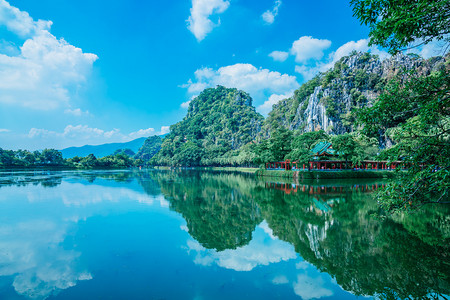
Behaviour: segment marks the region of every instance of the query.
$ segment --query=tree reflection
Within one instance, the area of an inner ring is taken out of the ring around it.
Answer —
[[[287,193],[278,189],[265,189],[266,196],[258,197],[263,216],[278,237],[293,244],[300,255],[319,269],[332,275],[343,288],[358,295],[376,295],[382,298],[419,298],[434,294],[449,294],[449,236],[448,207],[438,206],[430,206],[416,215],[398,216],[394,218],[375,218],[370,215],[379,208],[366,187],[357,189],[353,185],[345,186],[340,194],[329,193],[323,194],[309,192],[312,190],[321,191],[324,186],[310,185],[307,189],[298,189],[298,193]],[[328,186],[329,191],[337,186]]]
[[[234,249],[248,244],[252,238],[252,233],[257,225],[262,221],[260,210],[253,198],[248,196],[250,191],[254,189],[254,181],[241,175],[201,173],[192,172],[187,176],[182,176],[177,172],[170,175],[158,173],[154,175],[161,186],[161,191],[168,199],[172,209],[182,214],[186,221],[189,232],[201,245],[208,249],[214,249],[221,251],[228,249]]]
[[[381,298],[421,298],[436,294],[449,294],[449,208],[442,206],[428,206],[416,214],[382,218],[373,216],[379,209],[372,192],[381,186],[382,182],[326,181],[315,184],[308,182],[298,184],[261,182],[242,175],[174,172],[168,173],[157,172],[150,176],[161,185],[161,192],[170,200],[171,208],[182,214],[186,221],[190,235],[206,248],[219,250],[232,249],[248,244],[255,226],[265,219],[277,237],[292,244],[301,256],[320,270],[333,276],[341,287],[357,295],[369,295]]]

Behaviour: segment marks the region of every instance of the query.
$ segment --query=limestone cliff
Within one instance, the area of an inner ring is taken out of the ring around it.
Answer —
[[[267,136],[272,128],[279,126],[283,126],[291,130],[299,130],[303,133],[322,129],[331,134],[339,134],[355,131],[353,111],[357,108],[371,105],[390,78],[406,70],[414,70],[421,75],[425,75],[444,66],[445,59],[441,57],[436,57],[425,60],[416,55],[406,55],[400,54],[381,61],[378,56],[367,53],[360,53],[354,52],[350,56],[344,57],[337,62],[331,70],[317,76],[300,87],[291,98],[283,100],[273,106],[273,110],[269,114],[263,125],[262,135]]]

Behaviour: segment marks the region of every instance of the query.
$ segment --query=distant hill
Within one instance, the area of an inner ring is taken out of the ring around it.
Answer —
[[[147,138],[143,137],[124,143],[113,143],[98,145],[87,145],[79,147],[71,147],[61,150],[62,154],[64,158],[71,158],[77,156],[83,157],[93,153],[97,157],[102,157],[113,154],[116,150],[123,149],[130,149],[136,153],[142,147],[144,143]]]

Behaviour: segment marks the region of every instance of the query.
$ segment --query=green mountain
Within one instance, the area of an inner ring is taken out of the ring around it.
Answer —
[[[255,109],[252,105],[252,98],[245,92],[220,86],[214,88],[205,89],[201,94],[190,102],[187,114],[183,120],[170,127],[170,132],[163,141],[161,150],[154,158],[152,163],[159,165],[180,166],[225,165],[237,160],[245,161],[242,155],[238,157],[241,153],[237,150],[253,141],[260,130],[264,118]]]
[[[71,158],[76,156],[83,157],[93,153],[95,157],[102,157],[113,154],[116,151],[122,149],[130,149],[136,153],[143,145],[146,139],[147,138],[143,137],[124,143],[113,143],[98,145],[87,145],[80,147],[71,147],[60,150],[64,158]]]

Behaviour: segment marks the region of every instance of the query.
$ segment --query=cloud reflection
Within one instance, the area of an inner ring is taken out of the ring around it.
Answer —
[[[76,285],[76,281],[92,279],[92,276],[88,271],[81,269],[77,266],[77,261],[80,255],[78,252],[64,249],[61,244],[64,240],[66,234],[67,226],[62,226],[52,221],[42,220],[35,220],[28,222],[21,222],[9,225],[4,225],[0,226],[0,276],[15,276],[13,282],[13,286],[18,293],[33,299],[44,299],[60,290]]]
[[[81,253],[67,248],[64,244],[67,236],[77,228],[77,222],[99,214],[104,214],[106,208],[110,210],[115,207],[120,208],[116,203],[138,203],[150,206],[168,207],[169,205],[162,195],[156,197],[147,195],[143,192],[122,188],[93,185],[85,185],[78,183],[63,182],[57,188],[47,189],[37,185],[19,186],[4,186],[0,195],[0,276],[10,276],[14,279],[12,284],[17,293],[31,299],[45,299],[75,285],[80,281],[90,280],[94,277],[83,265],[80,261]]]
[[[253,238],[248,245],[233,250],[229,249],[218,252],[214,250],[204,248],[196,241],[192,239],[187,241],[187,247],[189,252],[196,252],[194,263],[201,265],[208,266],[215,264],[221,267],[238,271],[250,271],[256,267],[262,265],[267,265],[296,258],[297,257],[294,248],[291,244],[281,241],[270,234],[266,232],[268,228],[267,223],[264,221],[256,228],[253,234]]]

